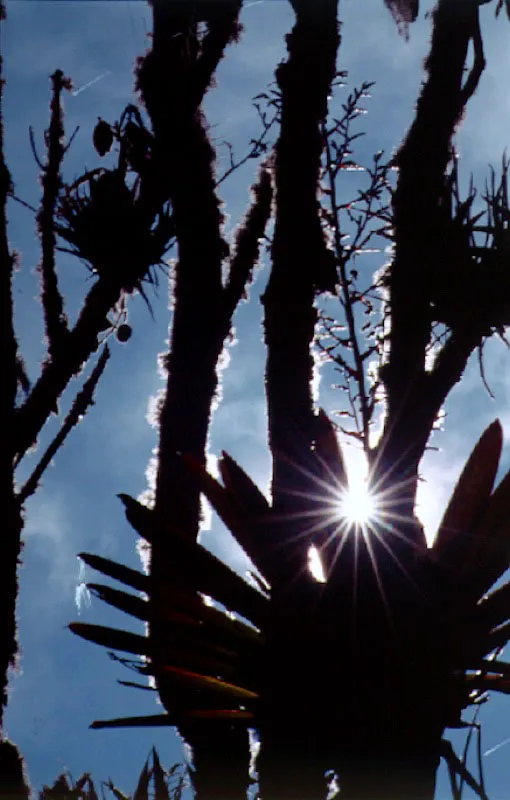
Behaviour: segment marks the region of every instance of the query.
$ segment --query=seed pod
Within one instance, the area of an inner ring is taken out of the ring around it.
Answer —
[[[131,168],[140,174],[146,165],[147,160],[152,142],[152,135],[144,128],[131,121],[126,124],[124,131],[124,135],[127,149],[127,155]]]
[[[116,335],[119,342],[123,343],[127,342],[130,338],[132,334],[132,329],[130,325],[126,324],[121,324],[116,331]]]
[[[93,133],[93,144],[100,157],[105,156],[111,149],[113,142],[113,132],[111,126],[104,120],[99,117]]]

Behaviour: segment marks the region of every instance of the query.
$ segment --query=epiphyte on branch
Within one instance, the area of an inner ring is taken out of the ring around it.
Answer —
[[[114,136],[111,126],[106,121],[99,117],[93,133],[93,143],[96,150],[100,157],[105,156],[112,148]]]
[[[132,329],[130,325],[123,323],[117,328],[116,335],[118,341],[122,343],[126,343],[131,337],[132,333]]]

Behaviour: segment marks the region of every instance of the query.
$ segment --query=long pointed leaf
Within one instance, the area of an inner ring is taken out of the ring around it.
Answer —
[[[507,623],[492,631],[487,638],[485,653],[489,653],[500,648],[505,646],[510,639],[510,622]]]
[[[231,651],[251,657],[254,653],[253,648],[262,645],[262,637],[259,631],[216,608],[208,606],[198,594],[185,593],[172,586],[154,584],[151,588],[152,595],[148,601],[141,600],[142,605],[137,608],[139,618],[145,621],[150,621],[156,618],[165,620],[172,634],[184,636],[191,640],[199,640],[213,645],[219,651],[227,654]],[[89,588],[103,600],[125,611],[129,610],[122,601],[123,593],[99,584],[88,584]]]
[[[275,557],[275,546],[278,542],[275,538],[275,525],[271,523],[271,508],[264,496],[251,479],[227,453],[223,452],[219,464],[220,472],[228,494],[232,499],[232,508],[237,509],[237,519],[235,527],[230,527],[231,533],[263,576],[268,580],[269,584],[278,580],[283,567],[281,558]],[[211,503],[224,522],[228,525],[228,520],[221,507],[217,505],[217,500],[221,493],[217,488],[218,484],[214,481],[215,493],[211,493],[210,488],[205,485],[202,487]]]
[[[333,424],[323,409],[320,409],[315,424],[316,429],[315,446],[315,454],[322,468],[325,479],[334,483],[338,483],[347,488],[348,484],[347,473],[343,456],[341,449]]]
[[[102,601],[142,621],[148,621],[157,617],[163,618],[176,625],[195,628],[200,626],[200,621],[188,615],[173,611],[172,608],[154,599],[146,600],[101,584],[89,583],[86,587]]]
[[[150,651],[150,647],[148,638],[140,635],[108,627],[86,623],[75,622],[69,624],[68,627],[74,634],[100,645],[111,649],[134,653],[140,655],[149,655]]]
[[[227,490],[233,497],[244,513],[252,517],[263,517],[271,512],[271,508],[267,500],[257,486],[242,468],[238,465],[236,461],[224,451],[222,451],[222,457],[219,461],[219,468],[221,476]]]
[[[503,437],[501,423],[497,419],[483,433],[468,459],[454,490],[438,530],[437,536],[433,546],[433,552],[440,559],[444,558],[451,564],[458,556],[458,547],[450,547],[456,543],[463,550],[478,523],[490,496],[497,472],[502,449]]]
[[[503,479],[492,495],[482,519],[475,531],[475,535],[463,571],[468,583],[479,596],[483,595],[501,576],[510,565],[510,471]]]
[[[165,780],[165,773],[161,766],[158,755],[154,746],[152,750],[153,758],[153,774],[155,794],[154,800],[170,800],[167,784]]]
[[[479,609],[483,625],[490,629],[494,628],[506,622],[510,617],[510,582],[500,587],[487,596],[483,598],[478,607]]]
[[[251,661],[255,655],[254,645],[262,643],[257,632],[242,623],[233,620],[217,609],[205,607],[202,613],[198,613],[191,621],[188,616],[177,614],[166,608],[162,602],[154,605],[154,601],[149,601],[148,606],[149,612],[148,616],[149,622],[156,618],[166,623],[163,630],[167,632],[174,646],[200,648],[209,655],[217,657],[221,660],[241,657]]]
[[[254,714],[248,711],[233,709],[207,709],[203,710],[192,710],[183,712],[182,716],[187,719],[214,720],[227,720],[245,722],[254,718]]]
[[[133,498],[129,494],[121,493],[117,495],[123,504],[126,517],[131,526],[144,538],[151,544],[157,535],[156,516],[154,511]]]
[[[130,800],[130,796],[123,793],[118,788],[114,786],[114,785],[110,778],[109,780],[105,782],[106,787],[111,791],[118,800]]]
[[[147,691],[153,692],[158,691],[152,686],[146,685],[135,682],[129,681],[124,681],[117,678],[117,684],[132,688],[138,688]]]
[[[245,644],[259,646],[263,644],[263,636],[259,631],[246,624],[215,608],[208,606],[204,602],[201,618],[213,627],[218,632],[224,632],[232,641],[240,640]]]
[[[90,592],[104,602],[142,621],[147,621],[149,617],[149,603],[141,598],[112,588],[103,584],[88,583],[87,588]]]
[[[279,543],[277,536],[278,528],[271,514],[271,508],[261,492],[237,463],[224,452],[219,464],[225,487],[212,477],[198,461],[188,456],[182,458],[197,480],[201,489],[220,518],[241,547],[270,585],[289,578],[289,570],[280,553],[276,553]]]
[[[217,658],[217,653],[213,647],[198,647],[189,643],[173,642],[170,638],[163,643],[163,652],[157,656],[159,661],[162,657],[166,664],[173,661],[177,669],[200,670],[233,677],[237,672],[236,667],[225,661],[224,652]],[[128,632],[103,626],[84,623],[70,623],[68,627],[74,634],[100,645],[111,649],[143,655],[156,657],[159,648],[149,638]]]
[[[482,785],[478,784],[466,767],[464,762],[456,755],[451,744],[448,740],[441,740],[442,750],[441,754],[449,764],[451,764],[456,773],[459,774],[462,779],[473,791],[481,800],[489,800],[489,799]]]
[[[510,676],[510,663],[504,662],[497,659],[490,660],[483,660],[480,666],[480,670],[486,673],[491,674],[498,674],[503,675]]]
[[[219,676],[223,679],[232,680],[238,677],[239,670],[236,666],[226,662],[217,658],[215,653],[209,654],[207,652],[201,653],[196,650],[188,649],[179,643],[171,644],[165,643],[164,651],[160,657],[154,653],[153,661],[156,671],[161,667],[188,671],[199,674],[205,673]]]
[[[254,700],[258,698],[258,694],[250,690],[244,688],[212,677],[173,667],[165,666],[163,672],[166,678],[180,684],[198,689],[204,689],[211,692],[222,694],[245,701]]]
[[[148,766],[148,761],[147,761],[140,775],[137,787],[133,796],[133,800],[149,800],[149,796],[148,792],[149,782],[152,774],[152,770]]]
[[[219,643],[238,649],[241,645],[245,648],[249,646],[260,646],[263,638],[259,631],[216,608],[207,605],[199,595],[186,594],[178,590],[173,586],[165,586],[157,584],[152,587],[153,596],[156,608],[184,610],[184,617],[190,618],[197,624],[205,624],[207,628]],[[153,602],[152,597],[149,602]]]
[[[242,616],[252,621],[259,627],[266,618],[268,606],[267,599],[211,553],[199,544],[187,540],[169,527],[168,532],[173,535],[172,548],[175,558],[175,567],[170,566],[173,578],[182,582],[191,590],[197,590],[212,597],[230,609],[237,612]],[[153,512],[139,504],[131,498],[127,501],[127,496],[120,497],[126,507],[126,514],[131,525],[137,524],[136,530],[149,541],[157,534],[156,519]]]
[[[510,692],[510,679],[499,675],[490,674],[486,675],[471,675],[465,676],[469,686],[480,691],[498,691],[502,693],[509,694]]]
[[[168,582],[163,583],[152,581],[149,600],[153,600],[158,604],[176,611],[183,614],[188,617],[199,620],[203,618],[204,601],[197,591],[178,586],[169,578]]]
[[[79,557],[89,566],[96,570],[140,591],[148,593],[149,587],[149,578],[142,573],[106,558],[88,553],[79,553]]]
[[[233,500],[231,493],[214,478],[211,476],[198,460],[188,455],[183,455],[182,459],[187,468],[196,479],[201,490],[207,498],[228,529],[232,532],[237,531],[242,524],[241,516],[241,512],[237,505]]]
[[[95,720],[89,727],[93,729],[108,728],[131,727],[158,727],[167,726],[174,727],[176,723],[175,719],[171,716],[167,714],[160,714],[156,715],[152,715],[129,717],[117,718],[109,720]]]

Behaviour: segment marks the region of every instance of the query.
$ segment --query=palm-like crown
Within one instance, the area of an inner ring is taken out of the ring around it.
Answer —
[[[198,543],[190,542],[167,521],[158,520],[154,512],[126,495],[121,495],[130,525],[150,544],[158,537],[171,537],[171,555],[160,581],[99,556],[80,554],[88,565],[146,595],[148,599],[103,585],[90,584],[88,588],[106,602],[147,623],[158,622],[159,636],[143,636],[87,623],[71,623],[71,631],[104,646],[144,657],[134,668],[154,678],[167,714],[93,722],[93,727],[188,724],[194,720],[223,719],[254,727],[272,702],[300,706],[304,718],[338,732],[351,714],[367,714],[376,728],[396,712],[395,693],[399,694],[400,726],[415,725],[420,706],[437,735],[447,726],[459,727],[463,708],[483,701],[488,690],[510,693],[510,666],[496,657],[510,637],[510,582],[491,590],[509,566],[510,502],[510,472],[493,492],[502,448],[502,427],[497,420],[484,432],[468,460],[453,493],[432,546],[426,550],[413,550],[397,525],[377,524],[363,535],[353,529],[332,546],[329,527],[307,536],[295,521],[278,514],[239,465],[225,453],[220,462],[221,484],[190,458],[183,456],[183,469],[191,470],[209,501],[260,573],[252,586]],[[323,484],[329,477],[345,482],[343,458],[331,423],[321,412],[321,433],[304,471]],[[322,548],[328,562],[325,583],[317,583],[306,566],[309,545],[315,542]],[[310,515],[317,515],[317,499],[311,500]]]

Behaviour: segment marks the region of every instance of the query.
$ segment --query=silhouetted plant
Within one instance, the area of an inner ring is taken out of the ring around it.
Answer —
[[[144,724],[176,724],[204,743],[194,783],[199,797],[244,797],[248,780],[245,726],[254,726],[260,734],[259,783],[263,800],[324,797],[324,773],[333,769],[346,798],[431,798],[441,754],[448,760],[454,793],[458,791],[457,774],[483,797],[484,790],[442,739],[446,726],[460,726],[462,709],[481,700],[489,686],[506,692],[507,665],[489,656],[507,641],[507,616],[497,592],[484,596],[508,566],[504,551],[505,482],[491,495],[501,448],[501,427],[496,423],[483,435],[461,478],[430,550],[414,511],[418,465],[442,404],[474,349],[507,325],[502,298],[509,296],[499,254],[506,209],[506,165],[499,189],[493,180],[486,194],[487,226],[472,211],[474,195],[461,202],[451,140],[467,101],[476,89],[484,64],[477,3],[440,0],[434,16],[431,49],[414,122],[395,159],[386,164],[379,153],[369,171],[369,187],[351,203],[339,204],[335,193],[344,168],[353,168],[351,122],[370,84],[351,94],[342,117],[327,125],[327,99],[336,74],[336,1],[313,6],[292,0],[297,22],[288,40],[289,59],[277,69],[277,90],[264,98],[277,108],[280,133],[271,165],[276,193],[271,277],[264,297],[267,362],[266,383],[273,468],[272,501],[268,502],[243,471],[225,453],[220,464],[223,487],[204,472],[206,433],[215,380],[201,386],[199,415],[185,414],[202,425],[186,443],[182,415],[170,390],[163,408],[156,501],[152,512],[123,495],[128,520],[152,548],[150,577],[84,553],[86,563],[148,595],[146,600],[96,584],[92,588],[105,601],[150,623],[148,638],[74,622],[71,630],[103,645],[144,656],[130,667],[154,678],[167,715],[93,723],[95,727]],[[346,468],[331,424],[324,414],[314,415],[311,390],[317,295],[339,284],[348,333],[339,336],[335,317],[321,317],[334,346],[321,345],[354,387],[352,409],[371,468],[371,483],[380,495],[384,513],[363,538],[358,530],[341,536],[327,509],[346,487]],[[156,130],[157,114],[163,131],[169,102],[182,103],[182,130],[166,130],[173,137],[198,125],[194,105],[184,103],[184,82],[159,83],[156,95],[154,75],[169,68],[157,44],[184,36],[184,10],[154,3],[156,40],[139,73],[139,85]],[[203,491],[261,574],[254,589],[197,543],[199,490]],[[391,263],[370,287],[359,291],[353,259],[381,235],[394,243]],[[501,291],[475,313],[462,302],[460,268],[476,275],[489,260]],[[385,402],[384,431],[377,447],[369,441],[370,424],[380,399]],[[311,544],[321,553],[325,578],[318,584],[306,568]],[[200,329],[188,311],[195,363],[203,363]],[[415,19],[418,4],[390,4],[404,24]],[[228,735],[236,744],[230,775],[221,767]],[[358,334],[353,308],[362,303],[368,322]],[[202,602],[204,594],[235,614],[234,618]],[[470,41],[476,56],[466,80],[464,70]],[[343,217],[356,229],[347,247],[344,242]],[[190,378],[176,378],[172,349],[172,376],[177,394]],[[189,97],[198,96],[186,61]],[[426,362],[438,342],[441,346],[431,369]],[[377,356],[380,368],[368,374],[370,356]],[[176,236],[185,255],[187,229]],[[203,170],[210,170],[211,154],[204,149]],[[209,363],[214,369],[220,350],[216,346]],[[196,379],[186,396],[198,398]],[[381,308],[381,319],[371,322],[374,308]],[[216,761],[207,763],[207,740]],[[216,211],[215,242],[222,222]],[[391,170],[399,171],[395,189],[392,185]],[[499,616],[486,615],[495,604]],[[447,294],[438,280],[449,281]]]
[[[160,443],[153,509],[121,494],[130,524],[151,545],[149,576],[95,555],[81,554],[87,564],[145,594],[147,599],[95,583],[89,587],[103,600],[147,623],[147,636],[76,622],[70,630],[102,645],[143,657],[126,665],[153,680],[167,714],[94,723],[94,728],[124,725],[177,725],[193,750],[192,781],[198,800],[245,798],[250,783],[248,725],[260,735],[259,786],[263,800],[297,800],[324,797],[326,771],[336,774],[346,799],[432,798],[439,757],[448,759],[454,795],[460,792],[457,775],[483,798],[486,792],[442,739],[445,727],[461,725],[463,708],[481,701],[489,687],[506,693],[510,666],[492,657],[510,638],[506,609],[507,587],[485,594],[508,567],[505,552],[508,476],[492,494],[502,443],[498,422],[485,431],[464,471],[430,550],[414,511],[418,467],[438,413],[471,354],[494,332],[504,337],[509,289],[504,263],[508,209],[505,160],[500,184],[493,175],[486,191],[487,219],[474,212],[474,189],[461,201],[451,139],[485,66],[476,0],[439,0],[434,16],[431,48],[414,121],[394,160],[386,165],[379,153],[369,171],[370,186],[348,205],[336,201],[343,169],[352,167],[350,123],[369,84],[350,95],[342,118],[328,122],[328,98],[342,74],[335,68],[339,41],[336,0],[290,0],[297,19],[287,39],[288,59],[277,67],[275,88],[259,97],[275,115],[259,110],[263,131],[244,158],[261,156],[274,119],[280,126],[276,146],[259,170],[250,207],[231,248],[225,241],[218,185],[241,162],[232,158],[223,177],[215,176],[215,157],[201,105],[226,46],[238,40],[241,0],[172,2],[153,0],[153,46],[137,65],[136,83],[150,120],[150,130],[135,105],[127,106],[118,123],[98,120],[93,141],[100,158],[118,146],[117,166],[93,170],[64,185],[59,172],[65,152],[60,94],[70,83],[56,70],[40,212],[42,298],[49,354],[31,391],[12,329],[11,275],[14,262],[6,241],[5,200],[12,191],[5,163],[1,173],[3,258],[7,389],[4,394],[7,455],[2,473],[6,489],[9,560],[5,560],[8,659],[15,653],[16,560],[20,550],[21,502],[33,492],[49,460],[88,405],[109,353],[105,351],[58,435],[19,494],[13,489],[12,468],[31,447],[69,382],[113,329],[121,341],[129,338],[126,297],[136,291],[145,296],[143,282],[155,283],[165,252],[177,242],[170,352],[164,358],[169,380],[160,409]],[[218,362],[231,330],[233,312],[246,292],[272,212],[271,273],[263,299],[269,439],[273,461],[271,503],[227,454],[221,460],[222,485],[207,475],[204,465],[211,410],[218,387]],[[322,314],[322,323],[333,344],[318,344],[343,372],[356,429],[346,430],[363,444],[383,510],[369,531],[339,529],[328,510],[347,486],[343,457],[331,423],[323,412],[315,413],[312,386],[320,294],[340,295],[348,334],[339,337],[336,316]],[[197,543],[203,492],[256,566],[253,587]],[[54,266],[58,235],[98,278],[73,329],[68,326]],[[352,259],[379,235],[393,241],[391,264],[361,292]],[[386,0],[403,33],[418,14],[418,2]],[[370,426],[379,400],[384,400],[384,431],[376,446],[370,440]],[[317,583],[307,567],[311,546],[322,561],[324,580]],[[481,305],[473,306],[463,289],[467,278],[480,288]],[[369,319],[358,333],[354,309],[361,303]],[[344,218],[356,229],[349,245],[344,244]],[[463,77],[471,42],[475,57],[467,78]],[[30,393],[16,409],[17,383]],[[498,291],[485,289],[482,273],[490,276]],[[371,375],[370,356],[379,360]],[[393,189],[391,169],[399,172]]]
[[[181,800],[184,790],[188,784],[185,767],[177,763],[173,765],[167,770],[162,767],[157,752],[153,747],[152,758],[148,758],[143,767],[139,777],[137,787],[132,795],[126,795],[115,786],[111,780],[101,782],[101,793],[103,800],[112,796],[117,800],[147,800],[152,797],[156,800]],[[51,787],[44,786],[39,793],[39,800],[98,800],[98,794],[93,781],[89,773],[85,773],[75,781],[64,771]],[[105,793],[106,788],[111,794]],[[152,767],[148,766],[152,760]]]

